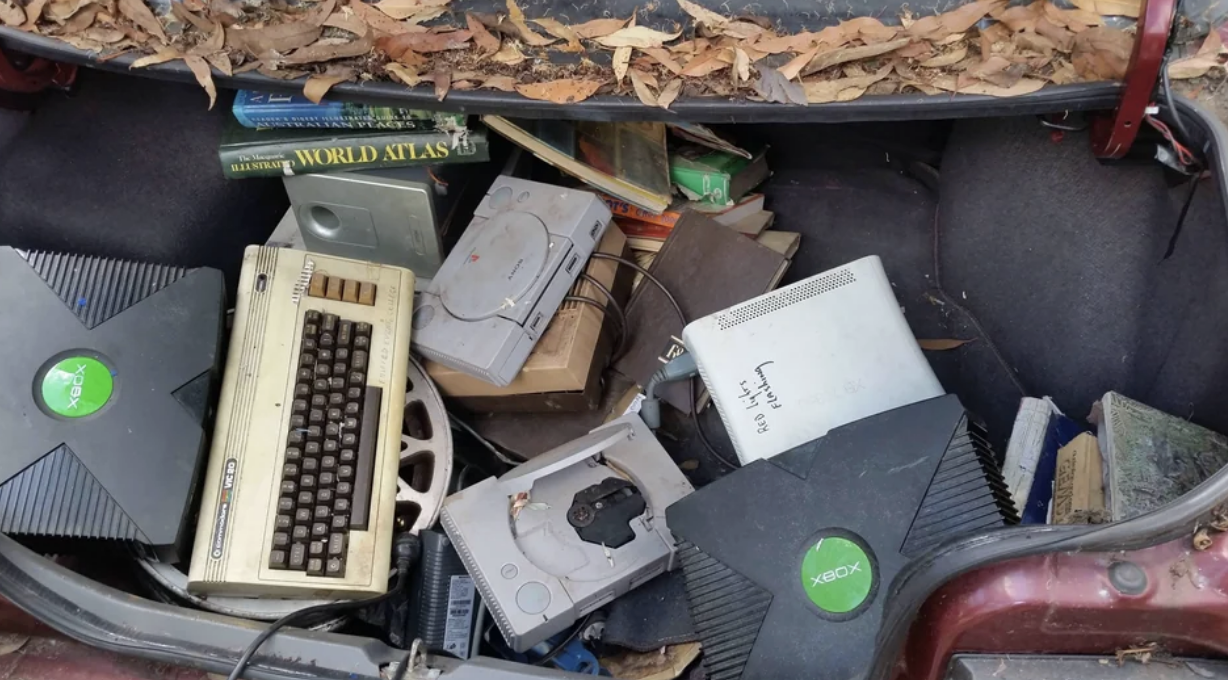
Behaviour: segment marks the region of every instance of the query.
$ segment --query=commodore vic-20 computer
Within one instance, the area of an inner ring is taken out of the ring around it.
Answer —
[[[0,382],[0,430],[6,440],[0,454],[0,532],[15,535],[76,539],[111,539],[138,542],[154,548],[163,557],[172,560],[186,543],[187,523],[205,453],[210,398],[220,371],[225,294],[222,273],[209,269],[190,269],[87,256],[24,251],[0,246],[0,305],[9,321],[0,327]]]
[[[387,591],[406,385],[414,276],[410,270],[287,249],[252,246],[246,250],[189,576],[189,589],[197,593],[315,598],[355,598]]]

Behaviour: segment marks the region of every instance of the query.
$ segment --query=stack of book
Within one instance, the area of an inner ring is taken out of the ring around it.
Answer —
[[[224,136],[218,153],[224,173],[228,178],[279,177],[313,173],[478,162],[490,160],[486,131],[470,128],[464,115],[329,101],[317,104],[300,95],[239,91],[233,106],[234,120]]]

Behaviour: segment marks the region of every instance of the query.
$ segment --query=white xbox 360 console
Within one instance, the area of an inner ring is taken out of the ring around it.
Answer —
[[[945,393],[909,329],[878,257],[871,255],[692,322],[683,331],[684,343],[693,356],[742,463],[767,458],[823,436],[833,428]]]
[[[415,302],[412,347],[423,356],[498,386],[507,386],[514,379],[580,273],[612,217],[608,207],[595,194],[500,175],[475,211],[475,216],[432,281]]]

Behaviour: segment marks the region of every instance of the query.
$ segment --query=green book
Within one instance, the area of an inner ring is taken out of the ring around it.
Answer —
[[[690,200],[716,206],[727,206],[732,205],[765,180],[770,174],[766,159],[766,148],[760,150],[749,159],[735,154],[690,145],[681,147],[671,154],[669,166],[671,182]]]
[[[340,171],[458,163],[484,162],[490,159],[487,133],[483,128],[458,132],[426,131],[307,129],[248,129],[233,121],[225,132],[218,152],[224,174],[229,178],[272,177]]]

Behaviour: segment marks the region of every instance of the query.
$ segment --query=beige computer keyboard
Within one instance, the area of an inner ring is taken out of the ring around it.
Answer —
[[[254,246],[246,248],[227,362],[189,576],[189,589],[196,593],[324,599],[356,598],[387,591],[409,350],[414,275],[409,270],[293,250]]]

